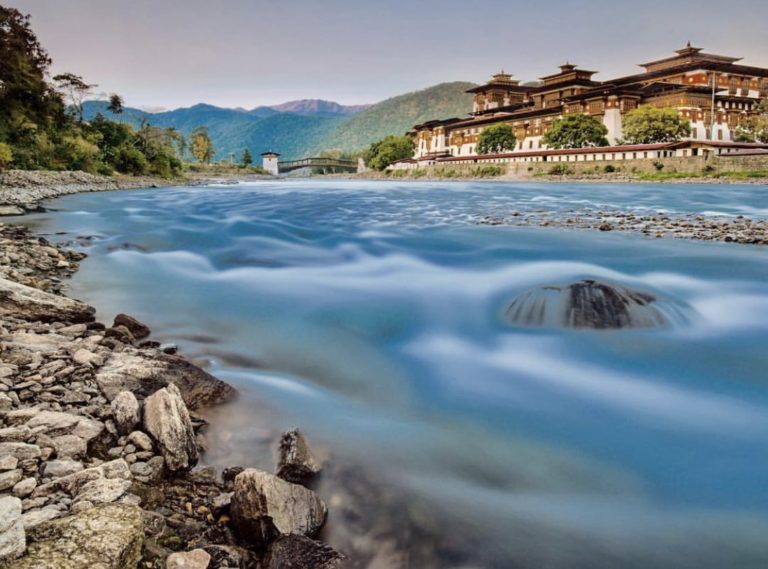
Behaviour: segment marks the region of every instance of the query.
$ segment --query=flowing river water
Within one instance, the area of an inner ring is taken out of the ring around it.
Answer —
[[[454,183],[407,183],[309,180],[73,195],[49,202],[50,212],[29,216],[38,229],[58,241],[79,240],[89,256],[71,284],[71,294],[97,306],[104,319],[125,311],[149,323],[157,337],[179,343],[186,355],[209,363],[211,372],[240,388],[240,401],[215,413],[207,459],[215,465],[246,464],[272,469],[272,455],[264,450],[275,431],[299,425],[332,464],[350,464],[351,471],[330,468],[319,489],[332,511],[323,538],[351,554],[356,567],[388,568],[768,568],[768,247],[649,238],[642,235],[478,225],[477,218],[546,209],[556,215],[587,208],[648,213],[727,215],[768,219],[768,188],[758,186]],[[658,329],[592,332],[512,326],[502,317],[509,300],[531,287],[577,281],[588,277],[651,291],[685,308],[687,316]]]

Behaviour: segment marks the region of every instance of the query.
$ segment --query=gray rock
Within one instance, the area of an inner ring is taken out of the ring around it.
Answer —
[[[111,408],[113,416],[118,432],[122,435],[130,433],[140,423],[140,406],[138,401],[133,393],[129,391],[123,390],[116,395],[111,403]]]
[[[95,309],[80,302],[59,295],[55,295],[8,280],[0,278],[0,297],[4,298],[0,306],[0,316],[17,318],[27,320],[50,322],[57,321],[78,323],[83,322],[89,322],[94,320]]]
[[[0,216],[18,216],[23,215],[26,213],[24,209],[18,206],[12,205],[2,205],[0,208]]]
[[[31,429],[26,426],[12,426],[0,429],[0,441],[5,442],[27,442],[31,435]]]
[[[179,552],[169,555],[166,561],[166,569],[207,569],[211,560],[211,556],[205,551],[201,549],[197,549],[187,552]]]
[[[114,320],[113,327],[123,326],[129,330],[135,339],[143,339],[150,335],[150,328],[133,317],[125,314],[118,314]]]
[[[297,429],[293,429],[282,434],[279,449],[279,456],[277,476],[287,481],[298,484],[305,484],[312,480],[322,469],[315,459],[303,434]]]
[[[141,476],[148,477],[153,475],[153,468],[147,462],[143,462],[139,461],[134,463],[130,465],[130,469],[131,473],[137,476]]]
[[[52,437],[67,434],[71,434],[81,437],[87,444],[93,439],[99,436],[104,430],[104,426],[101,422],[82,416],[63,412],[51,411],[40,411],[27,421],[26,426],[32,429],[39,427],[45,427],[45,433]]]
[[[81,365],[88,365],[92,367],[98,367],[103,365],[103,359],[101,355],[97,354],[85,349],[80,348],[76,351],[73,356],[73,360],[76,364]]]
[[[61,517],[64,515],[64,511],[61,507],[54,505],[38,509],[25,512],[22,517],[23,528],[28,531],[44,523]]]
[[[53,460],[45,463],[43,470],[43,475],[46,477],[55,479],[67,476],[84,470],[83,464],[78,461],[67,459],[63,459],[59,460]]]
[[[56,456],[61,459],[67,459],[76,458],[84,456],[87,450],[87,445],[85,440],[75,435],[63,435],[61,436],[52,438],[51,443],[56,452]]]
[[[103,393],[112,401],[121,390],[130,391],[139,397],[146,397],[172,383],[176,385],[189,409],[195,410],[219,404],[233,399],[236,393],[235,389],[182,358],[160,354],[151,355],[129,352],[114,352],[96,374],[96,380]]]
[[[14,569],[81,569],[85,568],[112,569],[136,569],[140,559],[144,536],[141,510],[134,506],[118,504],[110,504],[95,507],[81,513],[58,520],[42,524],[30,532],[27,554],[14,564]]]
[[[19,461],[15,456],[7,455],[2,455],[0,458],[0,471],[14,470],[17,466]]]
[[[187,408],[179,391],[173,383],[167,387],[161,389],[146,399],[144,405],[144,422],[145,430],[152,436],[165,460],[166,468],[172,472],[184,471],[195,465],[198,459],[198,453],[195,441],[195,435]]]
[[[15,470],[13,470],[0,473],[0,491],[4,491],[11,488],[23,478],[23,472],[20,468]]]
[[[292,535],[279,538],[270,544],[265,557],[261,565],[263,569],[340,569],[346,557],[335,550],[327,544],[321,543],[300,535]]]
[[[74,338],[83,336],[87,332],[88,328],[86,324],[73,324],[75,325],[68,326],[58,329],[59,334]]]
[[[92,481],[85,484],[76,495],[75,502],[87,501],[95,504],[104,503],[111,503],[116,501],[126,493],[132,484],[130,480],[100,478]]]
[[[78,494],[81,488],[91,481],[104,478],[109,479],[131,480],[131,475],[128,464],[122,459],[117,459],[55,480],[39,486],[34,490],[32,496],[35,498],[40,497],[49,496],[58,492],[63,492],[72,496]]]
[[[0,456],[8,456],[13,457],[21,461],[26,460],[39,458],[41,455],[41,450],[39,446],[20,442],[4,442],[0,444]]]
[[[12,491],[13,495],[19,498],[24,498],[31,494],[37,485],[37,481],[34,477],[30,477],[21,480],[13,486]]]
[[[235,478],[234,491],[231,502],[232,521],[236,532],[243,541],[257,547],[264,546],[280,535],[298,534],[313,537],[322,526],[326,518],[327,510],[325,505],[314,492],[302,486],[290,483],[266,472],[254,469],[246,469]]]
[[[26,548],[26,544],[25,533],[22,521],[22,505],[20,499],[13,497],[2,497],[0,500],[0,563],[6,562],[17,558],[23,554]]]
[[[143,432],[139,431],[134,431],[129,434],[127,438],[128,442],[132,444],[137,448],[143,451],[151,451],[153,447],[151,439],[148,435]]]

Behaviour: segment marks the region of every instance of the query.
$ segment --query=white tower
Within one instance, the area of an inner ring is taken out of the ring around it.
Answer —
[[[278,162],[280,154],[270,151],[261,154],[262,158],[262,165],[264,170],[270,174],[275,176],[279,175],[279,167]]]

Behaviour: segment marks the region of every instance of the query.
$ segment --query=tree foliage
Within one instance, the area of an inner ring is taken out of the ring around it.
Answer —
[[[213,146],[207,127],[198,127],[191,132],[189,145],[192,155],[201,163],[210,164],[215,152]]]
[[[11,147],[5,143],[0,143],[0,173],[11,163],[13,159],[13,155]]]
[[[628,144],[647,144],[676,142],[690,135],[690,123],[686,120],[681,118],[676,109],[664,109],[646,105],[630,111],[623,119],[623,128],[624,142]]]
[[[107,110],[112,113],[118,115],[123,113],[124,109],[124,102],[121,96],[113,93],[109,98],[109,103],[107,107]]]
[[[251,153],[247,147],[243,152],[242,156],[241,163],[244,167],[246,167],[250,166],[253,162],[253,158]]]
[[[481,132],[476,149],[478,154],[488,154],[505,152],[514,150],[517,143],[517,139],[513,129],[510,125],[504,124],[500,124],[488,128]]]
[[[740,142],[763,143],[768,144],[768,98],[764,98],[757,106],[757,114],[749,117],[737,128],[735,135],[735,139]]]
[[[608,145],[607,135],[608,131],[604,124],[597,118],[583,114],[574,114],[565,116],[555,121],[551,127],[542,138],[542,142],[550,148],[557,149],[567,149],[604,146]]]
[[[394,136],[390,135],[377,142],[373,143],[365,152],[363,157],[367,166],[373,169],[381,171],[385,170],[391,164],[399,160],[413,157],[415,146],[411,138],[407,136]]]
[[[78,75],[67,73],[56,75],[50,83],[46,78],[52,61],[32,30],[29,17],[14,9],[0,6],[0,168],[75,170],[108,174],[116,170],[124,173],[172,176],[180,174],[182,165],[177,152],[178,141],[173,131],[146,126],[136,130],[130,126],[110,121],[99,115],[87,123],[84,119],[84,100],[93,86]],[[117,115],[122,110],[123,100],[117,95],[111,95],[109,110]]]

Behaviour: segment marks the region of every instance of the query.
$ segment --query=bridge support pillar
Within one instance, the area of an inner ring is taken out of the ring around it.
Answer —
[[[278,162],[280,155],[279,153],[269,151],[261,154],[262,160],[262,166],[264,170],[270,174],[275,176],[279,175],[279,167]]]

